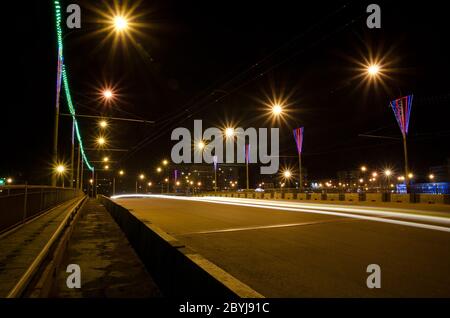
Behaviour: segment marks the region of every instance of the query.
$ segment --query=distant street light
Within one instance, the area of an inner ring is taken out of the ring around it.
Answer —
[[[157,167],[156,171],[159,173],[162,172],[162,168],[161,167]]]
[[[230,127],[229,127],[225,129],[225,136],[226,138],[230,138],[234,137],[235,133],[235,132],[234,128]]]
[[[122,16],[115,16],[113,19],[113,21],[114,27],[116,31],[121,32],[127,29],[128,25],[128,22],[126,18]]]
[[[152,182],[148,182],[148,186],[152,187],[150,186],[152,186]]]
[[[392,171],[390,169],[386,169],[384,172],[385,176],[389,177],[390,176],[392,175]]]
[[[163,160],[162,163],[165,167],[166,166],[168,165],[168,160]]]
[[[279,104],[274,104],[272,107],[272,114],[276,117],[277,117],[282,114],[283,110],[282,106]]]
[[[372,175],[373,178],[376,178],[378,176],[377,172],[373,172]]]
[[[124,171],[122,170],[120,170],[119,173],[119,175],[123,176],[124,175]]]
[[[367,72],[371,77],[375,77],[379,74],[380,70],[380,66],[377,64],[369,64],[367,68]]]
[[[11,178],[7,178],[6,182],[9,184],[12,184],[13,183],[13,179]]]
[[[366,172],[367,171],[367,167],[365,166],[361,166],[361,168],[360,168],[362,172]]]
[[[289,170],[285,170],[283,173],[283,177],[287,179],[290,179],[292,175],[291,171]]]
[[[106,128],[108,125],[107,121],[106,120],[102,120],[99,122],[99,126],[102,128]]]
[[[197,143],[197,147],[199,150],[203,150],[205,147],[205,143],[202,141],[201,141]]]
[[[108,100],[112,98],[113,96],[113,92],[109,89],[105,89],[103,92],[103,94],[104,98]]]
[[[110,169],[109,168],[109,165],[105,165],[104,168],[106,170]]]
[[[414,177],[413,173],[409,173],[408,175],[408,179],[410,179],[414,178]]]
[[[140,174],[139,177],[140,181],[141,180],[145,179],[145,175],[144,174]]]
[[[104,137],[100,136],[101,137],[98,137],[96,141],[97,145],[102,146],[104,146],[106,143],[106,139]]]
[[[55,167],[56,174],[60,177],[61,177],[62,181],[62,186],[64,189],[64,175],[66,171],[66,167],[64,165],[60,164]]]
[[[109,160],[109,158],[108,157],[104,157],[103,160],[103,162],[108,162]]]
[[[430,180],[434,180],[435,176],[433,174],[429,174],[429,176],[428,176]]]

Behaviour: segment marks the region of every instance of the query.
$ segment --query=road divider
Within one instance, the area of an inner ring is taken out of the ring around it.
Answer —
[[[254,290],[197,253],[188,248],[181,242],[150,222],[145,222],[137,218],[132,212],[107,197],[101,196],[100,200],[113,217],[127,237],[133,247],[165,296],[174,297],[196,297],[259,298],[264,297]]]

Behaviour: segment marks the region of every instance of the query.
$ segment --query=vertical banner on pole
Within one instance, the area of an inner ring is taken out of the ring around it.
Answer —
[[[300,127],[293,130],[294,138],[295,140],[298,153],[299,163],[299,190],[302,191],[303,187],[303,183],[302,164],[302,159],[301,159],[303,143],[304,133],[304,127]]]
[[[404,155],[405,169],[405,180],[406,192],[409,193],[410,180],[408,176],[409,174],[408,162],[407,145],[406,139],[408,132],[409,128],[409,124],[411,109],[412,107],[413,95],[409,95],[397,99],[389,103],[393,111],[398,124],[402,134],[403,140]]]
[[[245,155],[246,169],[246,189],[249,190],[249,171],[250,153],[250,144],[246,144],[245,147],[244,151]]]
[[[218,158],[215,154],[215,156],[213,156],[214,172],[214,190],[216,193],[217,189],[217,168],[218,162]]]

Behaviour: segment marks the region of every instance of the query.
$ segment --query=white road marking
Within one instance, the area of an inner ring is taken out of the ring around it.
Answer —
[[[394,219],[386,219],[386,217],[396,217],[404,219],[408,219],[418,221],[425,221],[447,225],[450,224],[450,218],[423,215],[407,213],[379,211],[377,208],[365,207],[358,207],[358,208],[347,206],[316,205],[297,203],[291,203],[270,201],[266,201],[251,199],[208,197],[182,197],[163,195],[126,195],[128,196],[117,197],[114,199],[132,197],[147,198],[157,198],[192,201],[241,206],[267,209],[288,211],[337,216],[364,220],[392,224],[418,228],[446,232],[450,232],[450,227],[414,222],[405,221]],[[358,214],[358,213],[381,216],[379,217],[371,216]],[[394,208],[393,210],[400,210]]]

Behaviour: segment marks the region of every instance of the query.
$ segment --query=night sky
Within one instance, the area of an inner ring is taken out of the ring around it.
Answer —
[[[388,166],[401,173],[403,165],[403,150],[400,141],[359,137],[359,133],[401,138],[389,101],[403,95],[414,94],[410,128],[409,150],[411,171],[425,176],[430,166],[445,164],[450,155],[448,108],[450,104],[450,71],[449,28],[446,8],[440,7],[443,2],[377,1],[382,11],[382,29],[372,31],[366,27],[366,1],[184,1],[141,1],[135,13],[143,13],[134,20],[139,31],[129,40],[114,46],[112,39],[101,43],[107,33],[97,31],[102,28],[97,10],[106,10],[114,1],[62,1],[63,7],[70,3],[80,4],[82,11],[82,29],[71,31],[65,39],[65,60],[74,101],[78,113],[155,120],[155,125],[113,122],[109,130],[110,147],[131,149],[122,153],[86,152],[90,160],[98,160],[106,154],[119,163],[112,166],[130,171],[151,171],[164,158],[170,158],[170,134],[173,127],[191,127],[194,119],[203,119],[204,127],[223,126],[227,121],[243,127],[270,127],[264,103],[273,94],[288,97],[288,119],[275,125],[281,128],[281,162],[296,162],[296,150],[291,128],[305,126],[304,156],[303,163],[312,178],[335,177],[338,170],[356,169],[362,164],[379,169]],[[2,11],[6,24],[3,28],[2,51],[1,155],[0,176],[11,176],[34,183],[49,182],[55,101],[56,59],[56,37],[52,1],[34,0]],[[382,84],[370,85],[359,76],[360,62],[371,55],[383,58],[388,70]],[[60,117],[60,158],[69,161],[71,123],[68,117]],[[92,147],[98,128],[94,120],[79,119],[85,147]],[[98,91],[106,83],[115,85],[119,96],[115,105],[103,105],[97,98]],[[60,111],[69,112],[63,97]]]

